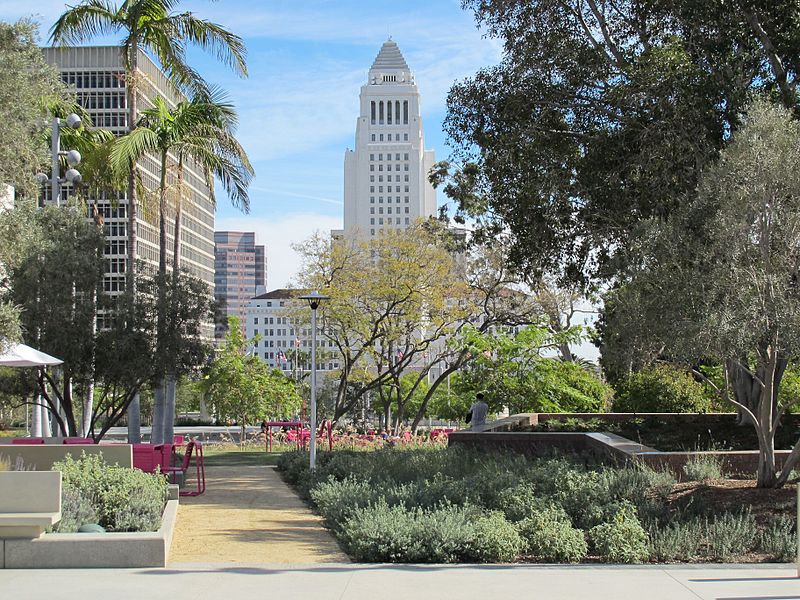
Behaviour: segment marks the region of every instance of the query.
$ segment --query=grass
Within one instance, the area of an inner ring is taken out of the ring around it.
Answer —
[[[251,466],[268,465],[272,466],[276,465],[281,454],[277,452],[267,453],[263,450],[255,450],[246,447],[242,450],[237,446],[225,446],[220,448],[216,448],[212,446],[204,446],[205,466]]]

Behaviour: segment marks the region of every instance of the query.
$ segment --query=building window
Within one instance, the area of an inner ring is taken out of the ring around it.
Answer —
[[[409,201],[409,196],[405,196],[404,200],[407,204]]]
[[[374,237],[375,233],[375,229],[371,229],[370,231],[371,235],[373,235]]]
[[[410,165],[406,164],[404,166],[404,171],[408,172],[409,170],[409,166]]]
[[[384,221],[383,218],[379,218],[379,224],[381,224],[382,225]]]
[[[404,156],[404,160],[408,161],[409,159],[409,153],[405,153]]]
[[[407,216],[405,219],[405,224],[408,225],[409,223],[409,219]]]
[[[380,134],[379,137],[379,141],[383,142],[384,140],[384,134]]]
[[[370,224],[373,225],[375,224],[375,218],[373,217],[371,218],[370,219]]]
[[[375,214],[375,207],[370,207],[370,214]]]
[[[380,100],[379,105],[379,124],[384,124],[384,102]]]
[[[375,192],[375,186],[370,186],[370,192],[373,193]]]
[[[258,317],[255,317],[254,320],[254,324],[257,325],[258,325],[259,321]]]
[[[388,214],[392,214],[392,207],[388,207],[387,210],[387,212]]]
[[[371,140],[373,143],[376,139],[376,138],[375,134],[371,134]]]
[[[375,168],[374,170],[375,165],[374,164],[370,164],[370,171],[374,172]]]
[[[376,102],[372,100],[371,105],[371,124],[375,125],[376,121]],[[374,135],[373,138],[374,140]]]
[[[374,160],[374,155],[372,152],[370,155],[370,161],[374,161],[375,159]]]
[[[383,207],[379,207],[379,214],[383,214]]]
[[[403,104],[403,124],[408,124],[409,109],[408,102],[409,101],[404,101]]]
[[[408,141],[409,138],[408,133],[405,133],[404,136],[404,141]]]
[[[376,197],[372,196],[370,198],[370,203],[374,203],[375,202],[375,198]]]
[[[383,161],[383,154],[381,153],[378,154],[378,159],[379,161]]]
[[[375,180],[374,175],[370,175],[370,182],[374,182]]]
[[[379,203],[383,203],[383,197],[381,197],[383,196],[379,197]]]
[[[409,212],[409,208],[407,205],[405,208],[405,213],[408,214]]]

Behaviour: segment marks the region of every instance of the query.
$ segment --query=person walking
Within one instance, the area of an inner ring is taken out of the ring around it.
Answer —
[[[488,406],[484,399],[484,394],[479,392],[476,396],[476,400],[472,405],[466,417],[466,422],[471,425],[470,429],[474,431],[485,425],[488,411]]]

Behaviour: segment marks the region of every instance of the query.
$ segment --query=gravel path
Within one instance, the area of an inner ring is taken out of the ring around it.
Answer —
[[[206,468],[207,492],[200,497],[181,497],[176,528],[169,557],[170,563],[272,563],[295,564],[336,563],[348,562],[348,558],[339,548],[333,537],[322,527],[321,518],[311,512],[290,488],[286,485],[272,466],[219,466]]]

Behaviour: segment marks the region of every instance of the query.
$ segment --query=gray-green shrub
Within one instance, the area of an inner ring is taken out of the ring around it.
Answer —
[[[683,468],[684,478],[688,481],[701,481],[718,480],[724,478],[724,473],[721,458],[712,454],[696,454],[689,457]]]
[[[518,523],[518,529],[525,545],[525,551],[530,554],[549,562],[578,562],[586,556],[588,549],[586,541],[582,530],[573,527],[567,515],[562,509],[551,506],[546,508],[534,511],[526,518]]]
[[[648,537],[638,520],[635,508],[629,504],[623,504],[615,513],[610,521],[603,523],[592,528],[589,532],[589,539],[597,554],[607,561],[615,563],[634,563],[646,561],[649,557],[648,544]]]
[[[52,531],[59,533],[68,533],[77,532],[81,526],[89,524],[98,524],[100,520],[96,505],[96,500],[86,496],[71,488],[66,488],[62,490],[62,499],[61,508],[62,516],[60,520],[53,526]]]
[[[759,537],[759,549],[766,554],[773,560],[781,562],[793,562],[797,557],[798,546],[796,529],[794,520],[786,517],[779,517],[766,525],[761,531]]]
[[[689,561],[700,555],[700,547],[705,534],[705,530],[701,521],[696,519],[683,522],[674,522],[661,527],[653,527],[650,531],[650,537],[649,552],[652,558],[662,562],[679,561]]]
[[[168,489],[165,477],[115,465],[107,465],[101,455],[83,455],[76,461],[69,455],[62,461],[54,463],[53,469],[62,472],[62,490],[71,492],[81,496],[93,505],[99,517],[98,523],[108,530],[133,531],[135,527],[146,527],[146,531],[157,529],[167,499]]]
[[[747,510],[739,513],[725,513],[715,516],[713,520],[707,522],[706,529],[706,538],[708,546],[707,552],[708,556],[714,559],[724,561],[731,561],[755,548],[759,541],[759,532],[753,515]]]
[[[511,562],[519,555],[523,547],[523,541],[514,525],[505,519],[504,515],[500,512],[493,512],[477,519],[474,524],[474,536],[467,548],[466,559],[481,562]]]

